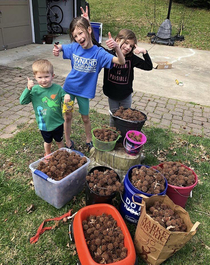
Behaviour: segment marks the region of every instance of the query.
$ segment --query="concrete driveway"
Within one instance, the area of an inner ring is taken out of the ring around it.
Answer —
[[[210,95],[209,91],[210,79],[210,59],[210,51],[206,51],[162,45],[145,43],[138,43],[138,46],[143,47],[147,49],[154,63],[167,61],[172,64],[172,69],[156,69],[148,72],[135,69],[134,90],[156,95],[162,96],[208,106],[210,106]],[[52,53],[53,45],[49,44],[42,45],[36,44],[32,44],[12,49],[0,51],[0,64],[7,66],[24,68],[30,66],[35,59],[42,58],[47,58],[53,63],[56,75],[66,77],[70,70],[70,61],[62,59],[62,56],[58,57],[54,57]],[[54,39],[54,41],[58,41],[62,44],[69,43],[69,36],[65,34]],[[103,81],[103,69],[99,75],[98,84],[100,85]],[[176,79],[184,85],[181,86],[176,84]],[[104,38],[102,45],[106,46]]]
[[[210,51],[205,51],[146,43],[137,43],[141,47],[145,47],[148,51],[154,63],[167,61],[172,64],[172,69],[154,69],[148,72],[135,69],[134,88],[132,107],[140,110],[147,115],[147,125],[157,126],[161,128],[166,128],[183,133],[189,133],[206,137],[210,137],[210,95],[209,91],[210,77]],[[5,138],[12,137],[18,130],[18,125],[24,123],[25,125],[29,124],[35,120],[34,113],[31,104],[24,106],[19,104],[19,97],[27,83],[27,76],[33,78],[31,66],[34,61],[41,58],[46,58],[50,60],[54,66],[56,76],[54,81],[62,86],[65,79],[70,70],[70,61],[62,59],[62,56],[54,57],[52,53],[53,44],[33,44],[7,50],[0,51],[0,138]],[[90,107],[101,113],[109,114],[107,97],[103,93],[102,87],[103,81],[103,70],[99,75],[95,99],[90,100]],[[69,38],[67,34],[54,39],[62,44],[69,43]],[[176,79],[184,85],[181,86],[176,84]],[[101,44],[105,46],[105,41]]]

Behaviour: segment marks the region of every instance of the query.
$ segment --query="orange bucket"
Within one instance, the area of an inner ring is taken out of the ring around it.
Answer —
[[[93,259],[89,251],[85,238],[82,225],[82,221],[87,219],[91,215],[96,215],[96,216],[104,214],[110,214],[117,222],[117,224],[121,229],[124,235],[124,244],[128,251],[127,253],[127,257],[124,259],[113,263],[109,263],[109,265],[134,265],[136,260],[136,254],[133,242],[127,227],[122,217],[118,211],[114,206],[107,204],[99,204],[91,205],[84,207],[78,211],[74,218],[73,223],[73,231],[75,243],[79,259],[82,265],[99,265]]]

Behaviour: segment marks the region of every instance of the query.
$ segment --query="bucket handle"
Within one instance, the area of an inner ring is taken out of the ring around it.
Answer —
[[[40,177],[46,181],[47,181],[49,177],[47,176],[49,175],[47,175],[41,171],[36,169],[34,172],[34,174],[35,174]]]
[[[191,232],[193,232],[197,229],[200,224],[201,223],[197,221],[193,226],[191,229]]]
[[[142,144],[137,147],[130,150],[127,149],[125,145],[126,136],[125,138],[124,136],[123,144],[124,148],[129,151],[133,151],[143,146],[142,145]]]
[[[136,204],[141,206],[142,207],[146,205],[143,204],[135,201],[134,197],[137,196],[139,196],[143,198],[147,198],[149,197],[143,194],[140,194],[136,193],[132,195],[132,201]]]
[[[135,202],[134,197],[135,195],[138,195],[138,194],[134,194],[134,195],[132,195],[132,200],[136,204],[141,206],[145,206],[142,204],[141,203]],[[123,200],[122,194],[120,193],[121,200],[125,204],[126,204],[125,201]],[[139,194],[140,195],[140,194]],[[144,196],[144,195],[143,196]]]
[[[175,190],[181,197],[188,198],[189,196],[182,195],[178,190],[174,188],[174,192]]]

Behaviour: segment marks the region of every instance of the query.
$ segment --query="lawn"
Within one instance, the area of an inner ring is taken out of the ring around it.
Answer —
[[[144,0],[132,0],[128,1],[116,0],[115,1],[109,0],[104,1],[92,0],[88,0],[90,8],[90,15],[91,21],[99,22],[103,23],[103,36],[107,36],[108,31],[110,31],[114,37],[122,28],[128,28],[134,31],[137,37],[140,42],[150,42],[150,37],[147,37],[147,34],[152,32],[157,33],[161,24],[167,18],[168,12],[169,0],[154,0],[150,1]],[[174,2],[172,4],[170,15],[170,20],[172,27],[172,31],[171,36],[174,36],[178,34],[184,36],[184,41],[176,41],[175,46],[189,47],[191,48],[205,50],[210,50],[210,36],[209,32],[210,28],[210,10],[190,8]]]
[[[70,221],[50,222],[45,226],[53,226],[52,230],[47,231],[41,235],[37,243],[30,245],[30,238],[34,236],[42,222],[48,218],[58,217],[72,210],[73,214],[86,205],[84,190],[75,197],[61,209],[57,209],[38,197],[35,192],[29,165],[43,156],[44,151],[42,139],[35,122],[28,127],[24,124],[20,124],[20,132],[10,139],[1,139],[0,152],[0,194],[1,198],[0,225],[0,265],[8,265],[12,264],[23,265],[52,265],[63,264],[76,265],[78,258],[75,246],[69,239],[69,227]],[[149,166],[156,165],[164,161],[179,161],[194,170],[198,177],[198,184],[194,189],[192,195],[187,201],[186,208],[193,224],[197,221],[201,222],[196,234],[187,244],[163,264],[170,265],[208,265],[210,258],[210,228],[209,224],[210,212],[210,183],[209,179],[210,165],[210,139],[186,134],[178,134],[171,131],[144,125],[143,131],[147,137],[147,141],[143,148],[145,158],[142,163]],[[166,19],[168,10],[168,1],[162,0],[150,1],[144,0],[134,1],[88,0],[90,7],[91,21],[103,23],[103,35],[106,36],[109,30],[114,37],[121,28],[130,28],[135,32],[139,41],[144,42],[150,42],[150,38],[146,36],[150,32],[157,32],[162,22]],[[209,31],[210,11],[198,9],[187,8],[182,5],[173,2],[171,12],[172,35],[179,33],[183,35],[185,40],[181,42],[175,42],[175,45],[210,51],[210,36]],[[88,157],[92,157],[85,147],[85,136],[83,124],[76,110],[72,128],[72,136],[76,144],[76,148]],[[109,116],[91,110],[90,116],[92,128],[109,123]],[[126,223],[133,238],[136,226]],[[118,208],[120,203],[119,193],[113,204]],[[139,256],[139,264],[146,264]],[[53,145],[53,152],[57,147]]]
[[[29,169],[29,164],[37,160],[43,156],[43,151],[42,140],[35,123],[28,128],[24,129],[12,138],[5,140],[1,140],[0,152],[1,162],[0,184],[1,208],[0,216],[1,220],[0,226],[1,232],[1,237],[0,264],[4,265],[9,264],[68,264],[75,265],[78,258],[75,245],[70,241],[68,231],[70,221],[66,222],[50,222],[45,226],[54,226],[53,230],[47,231],[39,238],[38,242],[34,244],[30,244],[29,239],[35,235],[38,228],[45,219],[61,216],[70,210],[74,213],[86,205],[85,200],[85,189],[75,197],[61,209],[57,209],[50,205],[35,194],[34,187],[32,181],[32,175]],[[142,129],[146,135],[148,140],[144,147],[143,151],[146,157],[142,164],[149,165],[156,165],[163,161],[180,161],[194,170],[198,176],[199,181],[198,185],[194,188],[192,198],[188,198],[186,209],[189,212],[192,223],[199,221],[200,225],[196,234],[191,241],[172,257],[164,263],[168,265],[177,264],[185,264],[189,265],[196,264],[209,264],[210,252],[209,223],[210,207],[209,180],[210,162],[209,164],[210,143],[210,139],[187,135],[175,134],[170,131],[157,128],[152,128],[145,125]],[[75,111],[72,136],[76,144],[76,148],[89,157],[90,155],[83,144],[85,137],[83,125],[77,111]],[[92,127],[100,126],[103,124],[108,124],[109,116],[91,111],[91,116]],[[127,223],[129,230],[133,237],[135,230],[135,225]],[[114,203],[117,209],[120,201],[118,196]],[[139,264],[145,264],[140,257]],[[54,145],[53,150],[57,150]],[[30,211],[30,206],[34,207]]]

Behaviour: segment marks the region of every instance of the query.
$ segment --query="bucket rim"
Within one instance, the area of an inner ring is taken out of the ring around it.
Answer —
[[[142,192],[142,194],[147,196],[150,197],[156,195],[165,195],[167,191],[168,187],[168,183],[167,180],[163,174],[159,171],[155,169],[157,172],[161,173],[164,177],[165,182],[164,186],[165,186],[164,192],[163,190],[162,192],[158,194],[154,194],[146,193],[140,190],[133,186],[129,178],[129,174],[133,168],[137,167],[140,168],[142,166],[144,166],[148,168],[152,168],[154,169],[152,166],[144,165],[138,164],[140,165],[135,165],[130,168],[127,172],[125,176],[124,181],[125,181],[127,175],[127,179],[130,185],[135,189],[136,189],[137,192],[135,193],[139,192],[141,194]]]
[[[88,175],[93,172],[93,171],[97,169],[102,172],[103,172],[108,169],[108,170],[112,170],[117,174],[117,178],[119,181],[120,183],[121,181],[119,174],[113,169],[113,168],[105,166],[94,166],[96,167],[92,167],[88,172],[87,175]],[[111,197],[116,195],[117,191],[115,191],[110,195],[100,195],[99,194],[99,193],[94,192],[89,186],[87,181],[85,178],[85,183],[87,187],[88,187],[90,191],[96,195],[99,195],[101,198],[102,197]],[[104,169],[105,170],[100,170],[100,169]]]
[[[113,112],[114,111],[118,110],[118,108],[116,109],[114,109],[110,110],[109,108],[109,112],[111,116],[115,119],[117,119],[128,122],[132,123],[136,123],[137,124],[141,122],[145,122],[147,119],[147,115],[141,111],[140,110],[136,110],[138,111],[142,114],[143,114],[143,115],[145,119],[144,119],[140,121],[134,121],[126,120],[114,115]],[[131,110],[135,110],[137,109],[130,108]],[[128,109],[128,108],[125,108],[125,110]]]
[[[118,135],[117,139],[113,141],[107,142],[99,140],[94,134],[94,130],[98,129],[102,129],[102,127],[96,127],[92,129],[91,128],[91,133],[94,138],[101,143],[107,144],[105,143],[109,144],[110,143],[111,144],[116,143],[119,139],[120,138],[122,137],[120,133],[115,130],[114,130],[110,128],[106,128],[109,130],[116,132]]]
[[[131,142],[138,145],[142,145],[141,146],[145,144],[147,140],[147,138],[145,134],[139,131],[135,130],[129,130],[126,134],[126,136],[125,137]],[[128,134],[132,132],[138,132],[138,135],[140,135],[144,138],[143,139],[141,142],[137,142],[133,140],[130,138],[129,138]]]

